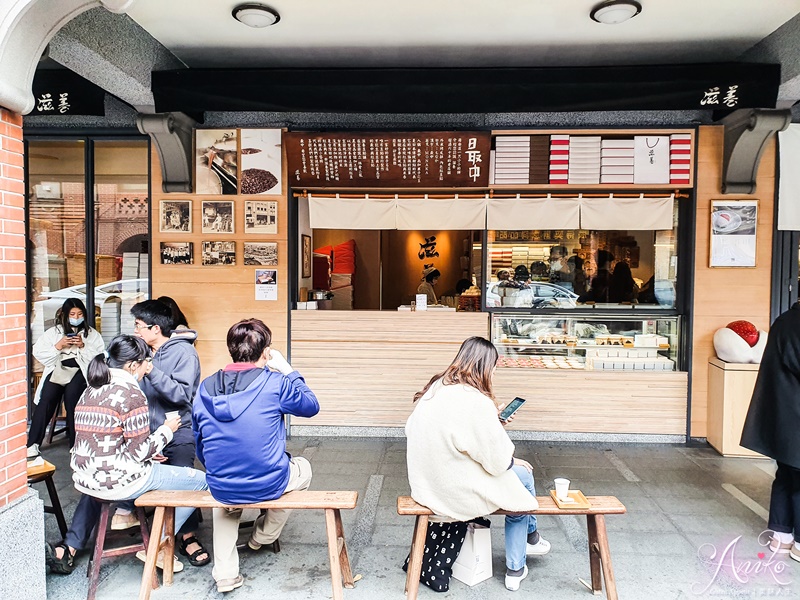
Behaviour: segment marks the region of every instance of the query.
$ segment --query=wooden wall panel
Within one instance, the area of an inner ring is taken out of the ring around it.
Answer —
[[[507,403],[517,395],[528,400],[508,428],[514,430],[649,434],[685,434],[688,379],[686,372],[672,372],[656,373],[570,370],[552,372],[547,370],[516,368],[498,368],[494,378],[494,391],[497,398]]]
[[[283,177],[284,187],[281,195],[205,195],[169,193],[162,193],[160,167],[155,150],[152,154],[152,250],[151,271],[153,298],[165,295],[174,298],[188,318],[190,326],[198,331],[197,349],[201,362],[202,377],[206,377],[230,362],[225,340],[229,327],[240,319],[255,317],[264,321],[273,332],[273,346],[285,354],[288,352],[288,222],[287,177],[285,155],[283,162]],[[244,242],[278,242],[278,301],[255,301],[254,271],[257,267],[244,265]],[[278,231],[276,235],[244,234],[244,203],[249,200],[278,202]],[[235,202],[234,234],[202,234],[202,200],[229,200]],[[193,233],[159,233],[160,201],[191,199]],[[201,242],[227,240],[236,243],[236,266],[201,266]],[[160,265],[160,243],[162,242],[193,242],[194,265]]]
[[[435,374],[444,370],[455,356],[463,340],[474,335],[488,337],[488,313],[365,311],[292,311],[292,363],[304,377],[320,401],[321,412],[312,419],[293,418],[292,423],[301,425],[376,426],[403,427],[413,407],[412,398]]]
[[[774,139],[767,144],[758,169],[756,193],[751,195],[721,195],[724,131],[723,126],[705,126],[700,128],[698,142],[697,195],[693,323],[692,398],[691,436],[705,438],[707,431],[708,360],[715,356],[713,345],[713,333],[733,320],[744,319],[753,322],[759,329],[768,330],[770,315],[773,220],[775,196],[775,167],[776,151]],[[759,203],[757,234],[757,266],[753,268],[709,268],[710,204],[713,199],[744,200],[758,199]]]

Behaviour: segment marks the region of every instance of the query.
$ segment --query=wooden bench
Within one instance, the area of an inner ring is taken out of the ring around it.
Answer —
[[[275,500],[234,506],[243,509],[285,509],[298,510],[311,509],[324,510],[334,600],[343,600],[343,586],[352,589],[354,585],[341,518],[340,510],[355,509],[359,492],[353,491],[306,491],[291,491]],[[158,552],[164,548],[163,582],[166,587],[173,583],[174,523],[174,512],[176,507],[215,508],[232,508],[215,500],[208,491],[183,491],[159,490],[146,493],[136,499],[135,504],[141,507],[155,507],[145,566],[138,600],[149,600]],[[158,533],[164,528],[164,541]]]
[[[588,509],[559,509],[550,496],[536,497],[540,508],[525,514],[562,516],[577,515],[586,515],[587,521],[591,578],[591,589],[594,594],[602,593],[601,569],[608,600],[618,600],[604,518],[605,514],[625,514],[626,507],[614,496],[591,496],[587,498],[592,507]],[[433,514],[430,509],[417,503],[410,496],[400,496],[397,501],[397,511],[399,515],[412,515],[416,517],[406,581],[406,592],[409,600],[416,600],[419,587],[424,547],[429,519]],[[501,510],[492,514],[500,515],[519,514]]]

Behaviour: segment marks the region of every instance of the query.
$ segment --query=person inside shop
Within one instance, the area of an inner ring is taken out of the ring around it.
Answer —
[[[193,468],[169,466],[158,461],[159,454],[181,425],[179,417],[166,418],[153,432],[140,425],[148,420],[148,402],[138,385],[147,368],[148,347],[142,339],[129,335],[120,335],[109,343],[108,351],[93,358],[87,369],[88,390],[84,393],[75,411],[76,443],[71,459],[74,486],[81,494],[71,525],[64,540],[56,546],[46,545],[46,563],[53,574],[68,574],[73,572],[76,552],[85,548],[98,521],[102,505],[100,501],[132,500],[148,491],[160,489],[177,490],[204,490],[208,487],[203,473]],[[175,527],[179,529],[195,509],[178,507],[175,511]],[[184,568],[181,562],[175,560],[174,569],[177,573]],[[163,564],[163,552],[156,561],[160,568]],[[144,561],[145,551],[140,551],[136,557]]]
[[[497,307],[502,306],[501,292],[498,288],[513,287],[513,281],[511,278],[511,271],[506,268],[499,268],[495,273],[497,281],[487,283],[486,303],[487,307]]]
[[[800,387],[800,303],[795,303],[792,307],[777,318],[770,329],[741,437],[741,445],[776,461],[777,469],[771,490],[768,524],[768,528],[772,533],[769,543],[770,553],[780,559],[786,555],[800,563],[800,445],[797,440],[800,429],[800,397],[797,392]]]
[[[514,280],[517,284],[517,287],[523,288],[528,286],[526,285],[530,282],[531,276],[527,266],[522,264],[516,267],[514,273]]]
[[[573,285],[572,274],[569,269],[567,264],[568,256],[568,251],[566,247],[562,245],[551,246],[549,258],[549,282],[560,286],[571,291],[573,290]]]
[[[87,368],[93,358],[104,351],[105,344],[101,335],[86,322],[86,307],[80,299],[68,298],[56,313],[55,326],[45,331],[32,348],[33,356],[45,367],[34,397],[35,407],[27,440],[27,458],[32,461],[39,459],[39,448],[44,439],[47,426],[63,398],[70,448],[74,446],[76,437],[74,420],[75,408],[86,387]]]
[[[590,289],[585,293],[579,296],[578,302],[600,302],[605,303],[609,302],[609,288],[611,277],[611,266],[614,261],[614,254],[605,250],[598,250],[596,254],[596,261],[597,268],[595,276],[592,279]]]
[[[174,327],[173,313],[169,306],[157,300],[147,300],[133,305],[131,313],[135,320],[134,329],[136,335],[145,341],[151,352],[140,386],[148,401],[151,431],[155,431],[164,421],[167,413],[178,412],[181,420],[181,425],[163,451],[154,459],[173,466],[194,467],[195,447],[191,426],[192,403],[200,381],[200,361],[193,344],[197,338],[197,332],[190,329],[180,330],[180,335],[172,335]],[[176,535],[176,542],[182,555],[186,556],[192,566],[204,566],[212,559],[195,534],[199,526],[198,511],[194,511]],[[112,529],[127,529],[138,525],[138,520],[129,507],[118,508],[112,520]]]
[[[440,271],[434,267],[431,266],[424,269],[422,275],[422,281],[419,285],[416,292],[418,294],[425,294],[427,297],[427,305],[433,305],[437,304],[437,299],[434,288],[441,276]]]
[[[407,467],[412,499],[452,521],[468,521],[501,509],[513,512],[525,512],[537,509],[532,465],[514,455],[515,447],[498,416],[504,405],[495,398],[492,388],[492,380],[499,354],[493,344],[481,337],[471,337],[464,341],[451,365],[443,372],[433,376],[426,386],[415,394],[413,401],[416,405],[405,426],[407,441]],[[515,592],[528,573],[526,557],[530,555],[544,555],[550,551],[550,544],[539,534],[535,515],[508,515],[505,520],[506,588]]]
[[[550,275],[550,267],[543,261],[534,261],[530,266],[530,277],[536,281],[549,281]]]
[[[638,287],[633,277],[629,264],[623,261],[619,261],[615,266],[609,282],[608,293],[608,301],[614,303],[632,303],[637,301],[638,293]]]
[[[579,296],[587,292],[587,278],[584,269],[584,260],[576,255],[572,255],[567,261],[567,267],[571,274],[573,289],[572,291]]]
[[[311,464],[301,456],[293,457],[286,452],[284,414],[310,418],[318,413],[320,404],[301,376],[271,344],[271,330],[259,319],[247,319],[233,325],[227,333],[227,346],[233,363],[202,381],[193,407],[192,420],[198,459],[205,466],[211,494],[217,501],[230,505],[254,503],[276,499],[287,492],[307,489],[311,482]],[[219,593],[225,593],[242,586],[237,545],[241,508],[214,508],[213,513],[213,539],[214,565],[212,573]],[[247,545],[254,552],[277,541],[291,511],[270,509],[256,520]]]

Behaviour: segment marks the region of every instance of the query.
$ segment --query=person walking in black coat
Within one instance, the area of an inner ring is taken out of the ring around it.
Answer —
[[[800,304],[796,304],[776,320],[771,328],[743,429],[741,445],[776,460],[778,468],[772,488],[768,526],[774,532],[770,544],[770,551],[780,554],[788,554],[791,558],[800,562]]]

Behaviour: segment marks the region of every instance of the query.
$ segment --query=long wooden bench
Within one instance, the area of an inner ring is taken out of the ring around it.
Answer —
[[[234,508],[259,509],[324,510],[334,600],[343,600],[343,586],[351,589],[354,585],[341,518],[340,510],[355,509],[359,493],[355,491],[292,491],[275,500],[251,504],[238,505]],[[173,583],[174,523],[174,512],[176,507],[215,508],[232,508],[217,501],[206,491],[177,491],[159,490],[146,493],[136,499],[135,504],[142,507],[155,507],[149,543],[139,596],[139,600],[149,600],[159,550],[164,549],[163,582],[167,587]],[[163,529],[164,539],[158,533]]]
[[[602,592],[601,570],[605,583],[607,600],[618,600],[604,518],[605,514],[625,514],[626,507],[614,496],[590,496],[586,498],[592,506],[588,509],[560,509],[550,496],[537,497],[539,508],[526,514],[563,516],[576,515],[586,515],[587,522],[592,593],[597,594]],[[400,496],[397,501],[397,511],[399,515],[411,515],[416,517],[406,581],[406,591],[408,600],[416,600],[419,588],[424,548],[429,519],[433,514],[430,509],[417,503],[410,496]],[[498,515],[519,514],[501,510],[494,513]]]

